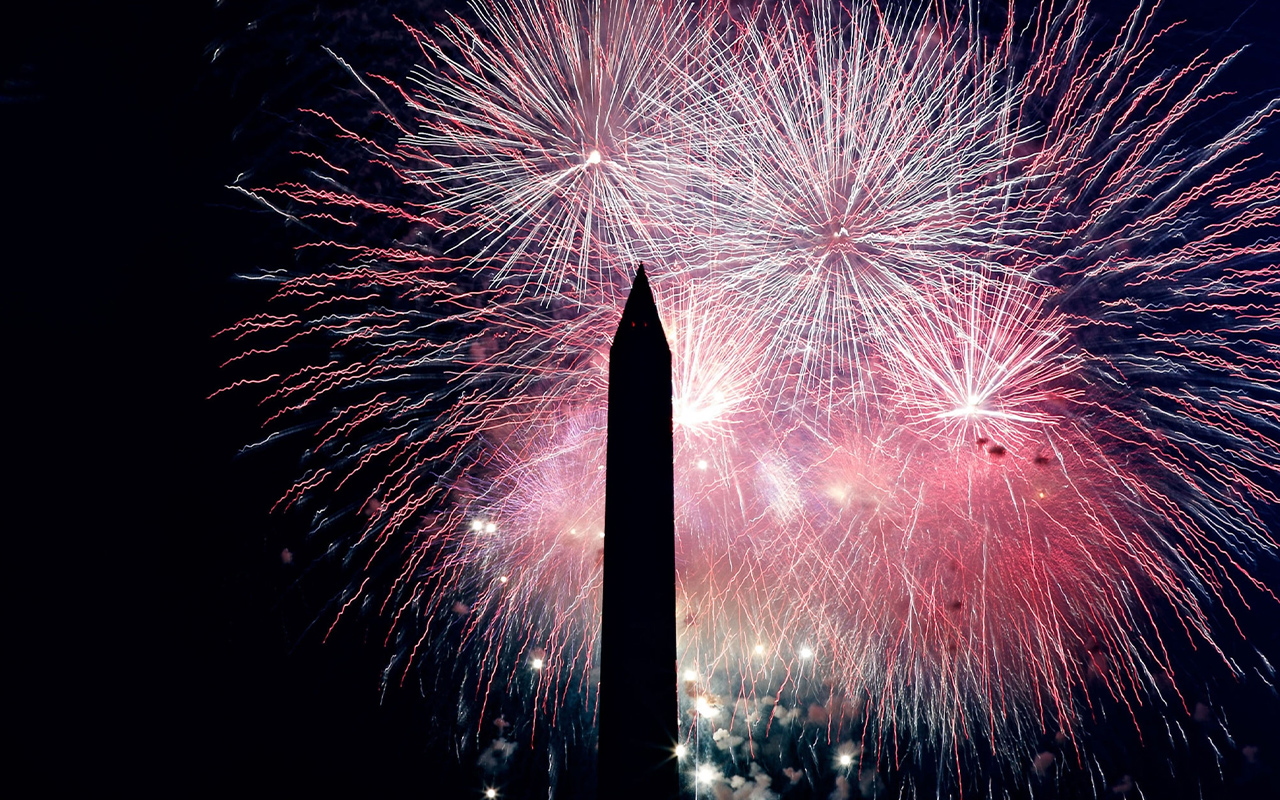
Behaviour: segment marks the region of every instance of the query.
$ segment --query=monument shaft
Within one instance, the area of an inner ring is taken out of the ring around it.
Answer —
[[[602,645],[599,724],[599,800],[630,798],[661,800],[678,796],[678,772],[674,751],[677,735],[674,512],[671,355],[646,275],[640,267],[610,352],[607,462],[602,612]]]

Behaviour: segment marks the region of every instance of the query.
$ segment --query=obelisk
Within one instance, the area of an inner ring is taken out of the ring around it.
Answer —
[[[643,265],[639,267],[610,350],[602,611],[602,643],[599,720],[598,800],[663,800],[679,796],[678,771],[674,750],[678,733],[676,662],[674,507],[671,355]]]

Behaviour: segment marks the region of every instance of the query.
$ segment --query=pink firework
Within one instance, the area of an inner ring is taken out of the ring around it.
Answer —
[[[342,263],[281,279],[277,310],[234,326],[250,360],[321,342],[323,358],[245,382],[266,383],[271,430],[313,424],[312,465],[282,502],[319,505],[319,528],[343,531],[355,588],[337,606],[377,592],[396,682],[435,653],[461,663],[464,728],[486,731],[491,710],[518,699],[531,742],[542,725],[589,732],[595,711],[607,354],[633,261],[647,258],[673,352],[681,665],[692,784],[764,787],[786,780],[860,780],[874,791],[885,764],[920,763],[953,780],[990,761],[1016,777],[1032,767],[1027,737],[1060,734],[1077,760],[1099,696],[1131,712],[1149,701],[1183,709],[1173,651],[1188,645],[1219,653],[1214,616],[1262,587],[1248,564],[1277,550],[1268,522],[1280,477],[1280,356],[1275,345],[1277,175],[1260,175],[1252,145],[1279,105],[1273,101],[1216,137],[1194,130],[1230,57],[1157,72],[1149,66],[1163,31],[1150,4],[1141,3],[1113,38],[1094,40],[1084,2],[1042,5],[1024,21],[1012,9],[993,34],[976,27],[977,3],[907,15],[867,3],[717,8],[693,16],[661,3],[561,3],[546,8],[479,4],[431,32],[408,28],[426,63],[403,82],[369,78],[401,98],[383,138],[319,117],[393,180],[376,202],[325,179],[253,190],[256,197],[345,234],[315,239]],[[800,733],[820,729],[837,767],[778,760]],[[383,242],[360,242],[360,225],[377,218],[414,233]]]

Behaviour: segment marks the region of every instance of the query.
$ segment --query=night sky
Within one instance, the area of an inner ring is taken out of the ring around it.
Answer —
[[[378,694],[384,655],[376,632],[366,644],[360,624],[341,625],[326,645],[305,628],[345,583],[344,573],[328,562],[313,568],[299,590],[285,591],[320,552],[304,541],[306,519],[267,512],[297,472],[297,450],[270,447],[237,460],[238,448],[259,437],[260,414],[249,395],[205,400],[226,382],[217,365],[236,350],[212,333],[264,307],[264,290],[232,279],[234,274],[290,264],[292,240],[277,221],[225,187],[244,169],[267,169],[282,115],[308,93],[318,46],[330,36],[375,57],[384,41],[325,24],[356,3],[269,3],[228,0],[217,7],[211,2],[60,4],[4,14],[0,127],[5,133],[4,273],[18,288],[6,293],[11,445],[7,571],[19,579],[8,594],[9,652],[21,665],[9,691],[18,708],[19,755],[50,790],[76,785],[180,796],[203,788],[354,789],[368,797],[406,789],[428,797],[477,797],[470,770],[459,770],[429,724],[430,703],[412,689]],[[1263,51],[1280,33],[1278,10],[1269,0],[1179,1],[1165,10],[1190,19],[1182,44],[1224,52],[1249,41],[1257,43],[1222,83],[1249,97],[1280,91],[1280,55]],[[1275,608],[1247,620],[1262,651],[1280,657]],[[1271,745],[1271,765],[1278,766],[1276,729],[1242,711],[1242,723]],[[386,53],[407,72],[413,54]],[[1275,164],[1280,137],[1272,130],[1268,158]],[[1272,563],[1262,573],[1277,587],[1280,571]],[[287,546],[295,563],[281,563]]]

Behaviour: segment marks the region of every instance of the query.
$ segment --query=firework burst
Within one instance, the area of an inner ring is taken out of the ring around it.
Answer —
[[[707,237],[718,255],[736,265],[727,276],[744,300],[758,306],[773,335],[769,356],[775,364],[792,364],[779,395],[801,390],[828,406],[850,388],[873,392],[863,341],[877,335],[879,319],[897,316],[921,288],[943,275],[1001,266],[1013,242],[1026,234],[1036,218],[1013,207],[1010,198],[1026,178],[1018,174],[1030,137],[1015,124],[1020,88],[1009,84],[1002,59],[984,56],[986,44],[959,25],[934,19],[884,18],[871,4],[847,8],[819,2],[809,11],[760,7],[730,28],[717,62],[688,82],[694,95],[683,118],[702,179],[690,202],[706,214]]]
[[[311,507],[317,531],[349,531],[340,546],[356,580],[334,604],[337,621],[362,593],[388,628],[388,682],[402,681],[432,653],[447,653],[461,687],[459,732],[476,747],[493,710],[517,698],[527,739],[551,728],[588,742],[595,712],[607,355],[631,263],[647,258],[673,351],[681,669],[690,785],[769,793],[801,780],[847,793],[913,785],[902,764],[923,765],[947,782],[1020,781],[1034,755],[1027,740],[1057,733],[1084,764],[1084,728],[1101,693],[1133,717],[1148,702],[1182,710],[1174,651],[1187,643],[1220,653],[1214,616],[1262,586],[1249,565],[1277,548],[1268,526],[1280,475],[1280,356],[1275,341],[1277,190],[1250,148],[1280,106],[1273,101],[1216,137],[1194,131],[1231,56],[1158,72],[1149,66],[1162,35],[1150,4],[1140,4],[1112,40],[1094,40],[1084,3],[1068,2],[981,29],[977,5],[906,14],[868,3],[727,7],[691,14],[661,3],[561,1],[547,8],[482,4],[428,32],[407,28],[425,63],[402,82],[369,76],[360,86],[391,86],[396,110],[377,97],[382,138],[313,113],[391,180],[373,201],[334,176],[247,191],[283,213],[343,232],[311,243],[341,254],[338,265],[281,277],[277,310],[234,325],[247,363],[318,345],[323,355],[299,369],[260,369],[244,382],[266,384],[272,431],[313,427],[308,469],[281,502]],[[361,225],[376,218],[407,232],[383,242],[361,241]]]
[[[456,246],[496,263],[495,281],[513,280],[542,292],[565,293],[581,303],[594,298],[589,290],[606,267],[671,253],[672,208],[666,197],[681,171],[676,150],[662,133],[668,110],[660,101],[673,77],[666,67],[680,61],[695,38],[686,15],[663,3],[558,0],[548,5],[472,6],[475,23],[457,18],[431,35],[415,33],[428,64],[411,73],[411,102],[418,114],[419,129],[401,142],[424,166],[411,170],[411,177],[434,197],[427,207],[441,219],[440,233],[456,235]]]

